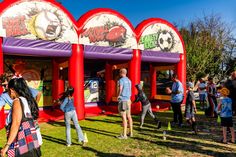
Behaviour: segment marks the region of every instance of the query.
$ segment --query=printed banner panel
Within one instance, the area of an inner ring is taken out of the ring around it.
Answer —
[[[172,28],[165,24],[160,23],[156,23],[147,27],[142,34],[141,39],[140,37],[138,48],[141,50],[147,50],[158,51],[176,53],[183,53],[183,46],[181,41],[177,33]]]
[[[124,48],[136,49],[137,48],[137,44],[135,36],[132,30],[128,24],[125,21],[114,15],[108,14],[102,14],[92,17],[85,25],[83,31],[80,35],[79,38],[79,43],[82,44],[87,45],[106,46]]]
[[[15,3],[3,13],[0,17],[0,36],[5,37],[12,37],[24,39],[38,40],[39,39],[44,40],[48,40],[57,42],[70,43],[78,43],[78,37],[73,25],[73,23],[69,20],[67,16],[63,11],[56,7],[51,4],[44,1],[25,1],[23,2]]]
[[[26,58],[10,57],[6,57],[4,60],[4,71],[7,73],[15,73],[21,75],[26,81],[29,87],[36,89],[42,93],[39,103],[38,102],[39,107],[49,106],[52,105],[52,67],[51,60],[41,59]],[[9,109],[8,105],[5,109]]]

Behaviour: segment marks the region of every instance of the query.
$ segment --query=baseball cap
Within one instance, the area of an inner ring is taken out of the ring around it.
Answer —
[[[192,82],[187,82],[186,86],[192,88],[194,87]]]

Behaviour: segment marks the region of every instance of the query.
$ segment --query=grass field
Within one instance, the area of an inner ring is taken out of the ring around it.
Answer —
[[[166,130],[168,122],[172,120],[172,112],[159,112],[157,114],[163,122],[163,127],[158,131],[154,122],[147,116],[145,120],[145,126],[141,131],[139,128],[139,116],[133,116],[134,122],[134,137],[126,140],[120,140],[114,137],[120,134],[121,128],[121,118],[117,115],[90,117],[80,122],[82,129],[87,135],[89,141],[86,147],[82,147],[80,143],[77,142],[76,133],[74,127],[72,130],[72,141],[73,143],[71,147],[65,147],[65,128],[64,121],[45,123],[40,124],[43,138],[43,144],[42,149],[43,157],[90,157],[97,156],[101,157],[130,156],[158,156],[191,157],[213,156],[232,157],[236,157],[236,144],[222,144],[219,142],[221,139],[221,126],[215,121],[217,119],[207,118],[201,113],[197,115],[197,118],[199,126],[200,135],[193,135],[190,131],[191,129],[186,124],[183,128],[173,127],[171,131],[167,131],[166,140],[163,140],[163,130]],[[4,129],[0,131],[0,146],[3,146],[6,140]],[[234,122],[236,122],[235,118]]]

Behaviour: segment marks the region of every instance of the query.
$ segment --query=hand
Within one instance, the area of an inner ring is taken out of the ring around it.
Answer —
[[[117,99],[119,101],[121,101],[121,96],[118,96]]]
[[[168,86],[165,90],[165,91],[167,94],[171,94],[172,92],[170,88]]]
[[[6,153],[8,149],[8,146],[3,146],[5,147],[1,149],[1,157],[5,157]]]
[[[197,108],[194,108],[194,112],[197,113]]]

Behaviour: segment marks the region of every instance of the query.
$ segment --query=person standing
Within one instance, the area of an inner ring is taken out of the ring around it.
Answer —
[[[223,132],[223,140],[222,142],[226,144],[227,142],[227,128],[230,128],[231,136],[231,143],[235,143],[235,134],[233,125],[232,110],[232,100],[227,96],[231,93],[230,92],[227,88],[223,87],[220,91],[220,92],[223,97],[223,99],[221,99],[217,109],[220,114],[221,120],[221,124]]]
[[[39,111],[38,106],[36,101],[33,97],[24,79],[22,78],[14,78],[9,81],[8,86],[8,93],[10,97],[13,101],[12,106],[7,117],[6,123],[7,135],[7,141],[5,145],[1,151],[1,156],[5,157],[7,151],[8,157],[15,156],[28,156],[37,157],[41,156],[40,146],[39,144],[38,137],[36,131],[35,122],[39,115]]]
[[[204,110],[206,106],[205,107],[206,102],[206,98],[207,94],[206,91],[207,85],[203,79],[201,78],[200,78],[198,86],[199,98],[200,104],[200,108]]]
[[[5,73],[0,76],[0,79],[1,85],[4,89],[4,91],[0,96],[0,110],[6,105],[4,104],[8,104],[11,108],[13,104],[13,100],[14,99],[10,98],[8,91],[8,83],[10,80],[12,78],[17,77],[12,75]],[[36,100],[37,103],[39,103],[42,93],[39,91],[33,88],[29,87],[28,87],[30,91],[30,92],[35,100]],[[39,125],[38,126],[38,121],[36,120],[35,119],[36,131],[38,138],[38,140],[40,147],[43,143],[42,138]],[[8,123],[10,122],[5,122]],[[20,75],[19,77],[21,77]],[[7,118],[6,120],[8,120]]]
[[[213,78],[209,77],[208,80],[207,93],[208,97],[208,101],[210,105],[210,111],[209,109],[210,113],[210,117],[217,117],[217,115],[215,111],[216,105],[217,107],[217,102],[216,95],[217,91],[216,86],[213,81]]]
[[[183,93],[183,87],[182,83],[178,80],[178,78],[176,74],[173,74],[171,78],[173,82],[172,88],[171,91],[169,87],[166,88],[166,90],[167,94],[171,94],[171,105],[174,113],[173,117],[173,121],[172,124],[177,124],[181,127],[182,126],[183,118],[181,109],[181,105],[183,101],[184,96]]]
[[[118,99],[118,110],[121,115],[122,119],[123,127],[123,131],[121,135],[117,136],[117,138],[122,139],[127,139],[127,135],[130,135],[128,136],[133,137],[133,121],[131,115],[131,99],[130,101],[131,93],[131,82],[127,76],[127,71],[125,68],[121,68],[119,72],[121,77],[118,82],[119,86]],[[127,134],[127,120],[128,118],[129,128],[129,134]]]
[[[138,93],[139,94],[135,95],[135,101],[133,102],[138,102],[140,101],[142,105],[142,112],[140,120],[140,129],[142,129],[143,128],[144,120],[146,116],[147,112],[156,123],[157,125],[157,129],[160,129],[161,127],[161,123],[153,113],[152,111],[151,104],[146,95],[142,89],[141,85],[140,84],[136,84],[135,86],[138,91]]]
[[[230,92],[229,96],[232,100],[232,104],[233,110],[232,108],[233,114],[234,115],[236,115],[236,71],[235,71],[231,73],[231,79],[230,79],[226,82],[224,86],[228,89],[230,90]]]
[[[71,142],[71,128],[70,124],[71,120],[72,120],[76,129],[78,140],[80,142],[82,142],[82,146],[85,146],[86,143],[85,140],[82,130],[78,122],[78,120],[76,112],[74,106],[74,97],[73,99],[74,88],[70,86],[69,86],[66,91],[67,92],[64,92],[59,100],[61,100],[62,101],[58,103],[61,103],[60,108],[64,113],[64,117],[66,128],[66,138],[67,146],[70,147],[72,143]]]
[[[196,123],[195,114],[197,111],[196,105],[195,98],[193,91],[193,83],[189,82],[188,82],[186,86],[187,87],[187,91],[186,104],[185,110],[186,118],[187,123],[191,125],[192,127],[192,129],[196,135],[197,133],[197,128]]]

